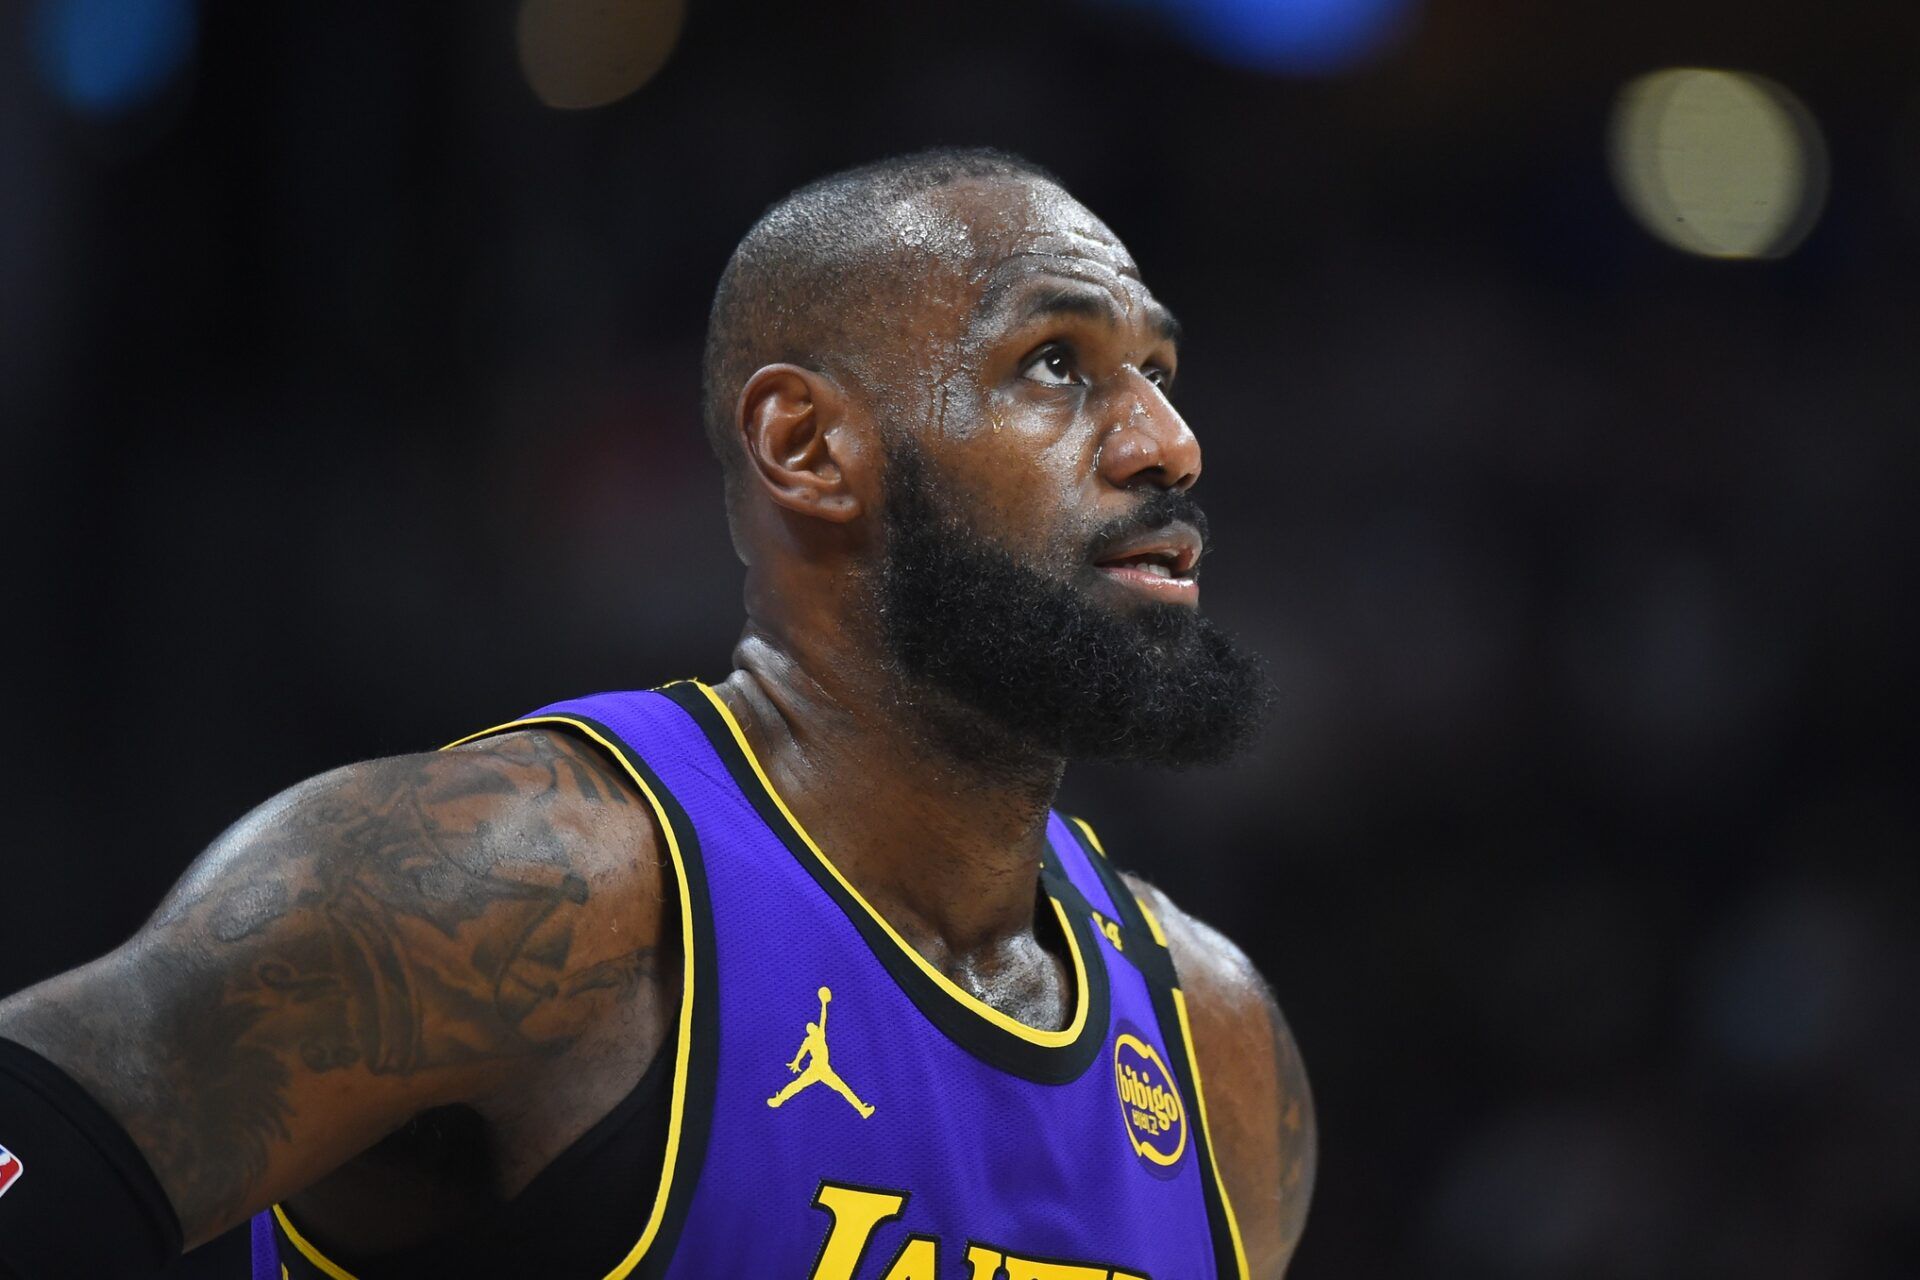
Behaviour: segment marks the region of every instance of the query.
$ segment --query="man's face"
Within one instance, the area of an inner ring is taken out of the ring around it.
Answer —
[[[1147,291],[1123,246],[1092,216],[1051,185],[1003,182],[965,185],[934,194],[935,214],[915,222],[962,262],[929,305],[914,394],[901,398],[920,412],[887,413],[886,550],[880,602],[892,658],[903,674],[932,686],[1027,746],[1072,757],[1195,763],[1222,757],[1252,735],[1267,700],[1259,667],[1198,614],[1198,574],[1207,524],[1188,492],[1200,472],[1199,445],[1167,397],[1177,361],[1173,320]]]
[[[1033,181],[959,183],[909,202],[894,221],[900,237],[921,246],[928,276],[915,315],[899,317],[912,332],[911,349],[889,381],[899,388],[878,415],[895,436],[911,436],[941,483],[948,503],[972,511],[977,525],[1023,559],[1078,581],[1091,597],[1123,610],[1157,602],[1197,607],[1201,534],[1190,510],[1138,544],[1115,533],[1159,490],[1189,490],[1201,471],[1200,445],[1168,398],[1178,362],[1175,321],[1146,287],[1125,248],[1098,219],[1056,187]]]

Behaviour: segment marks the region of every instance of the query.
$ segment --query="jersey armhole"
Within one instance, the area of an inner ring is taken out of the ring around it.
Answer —
[[[679,908],[683,966],[681,998],[670,1046],[665,1043],[633,1091],[529,1183],[511,1203],[520,1203],[574,1152],[607,1126],[618,1128],[616,1117],[641,1106],[652,1088],[667,1084],[668,1112],[660,1181],[639,1238],[601,1280],[657,1280],[666,1273],[704,1161],[717,1084],[718,1004],[714,983],[717,970],[710,899],[697,835],[684,809],[638,752],[607,726],[582,715],[542,713],[489,728],[449,743],[443,750],[507,732],[541,728],[568,730],[606,752],[625,772],[650,808],[672,869]],[[358,1280],[354,1275],[306,1240],[277,1203],[269,1211],[282,1239],[329,1280]],[[267,1262],[256,1235],[254,1261],[256,1275]]]
[[[582,715],[549,713],[532,716],[490,732],[551,725],[573,731],[606,752],[626,772],[652,810],[671,862],[679,905],[683,959],[682,993],[670,1066],[667,1129],[660,1182],[640,1238],[602,1280],[655,1280],[665,1274],[699,1179],[712,1119],[718,1075],[718,998],[714,986],[717,970],[711,903],[697,834],[685,810],[634,746],[603,723]],[[651,1075],[667,1058],[663,1052],[648,1069]]]

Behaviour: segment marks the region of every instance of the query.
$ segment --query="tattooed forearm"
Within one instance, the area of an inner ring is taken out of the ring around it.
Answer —
[[[625,783],[589,749],[558,734],[520,733],[472,749],[358,765],[296,789],[239,823],[207,854],[136,940],[105,961],[0,1005],[0,1033],[23,1039],[66,1066],[116,1113],[151,1161],[190,1231],[217,1229],[257,1205],[263,1186],[315,1176],[417,1111],[496,1084],[516,1067],[560,1054],[603,1015],[649,990],[658,936],[634,884],[652,864],[652,831]]]

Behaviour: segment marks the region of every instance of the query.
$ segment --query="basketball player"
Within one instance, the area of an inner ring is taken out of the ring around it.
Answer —
[[[1183,1280],[1281,1276],[1295,1247],[1314,1176],[1314,1122],[1301,1065],[1264,984],[1235,946],[1111,863],[1092,829],[1049,808],[1069,758],[1191,765],[1224,758],[1256,729],[1265,695],[1259,669],[1196,610],[1206,523],[1192,497],[1201,448],[1171,402],[1177,331],[1113,233],[1042,171],[996,152],[930,152],[878,163],[807,186],[767,211],[738,247],[717,289],[705,363],[708,417],[745,582],[746,623],[727,679],[563,701],[439,752],[352,765],[291,788],[223,833],[128,944],[0,1004],[0,1264],[20,1279],[135,1276],[251,1218],[255,1277],[805,1278],[809,1280]]]

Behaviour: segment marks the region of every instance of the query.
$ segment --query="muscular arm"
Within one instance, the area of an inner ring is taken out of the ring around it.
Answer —
[[[189,1248],[311,1183],[425,1108],[492,1097],[522,1085],[596,1023],[650,993],[662,925],[662,879],[651,815],[607,763],[562,733],[521,732],[449,752],[368,762],[326,774],[270,800],[228,831],[199,859],[140,933],[108,956],[0,1002],[0,1033],[58,1063],[121,1123],[147,1158],[177,1212]]]
[[[1206,1090],[1208,1127],[1254,1280],[1279,1280],[1284,1274],[1302,1233],[1313,1189],[1317,1160],[1317,1137],[1313,1105],[1303,1065],[1291,1033],[1267,985],[1241,950],[1223,935],[1180,910],[1158,889],[1129,875],[1128,882],[1163,927],[1185,994],[1198,1065]]]

